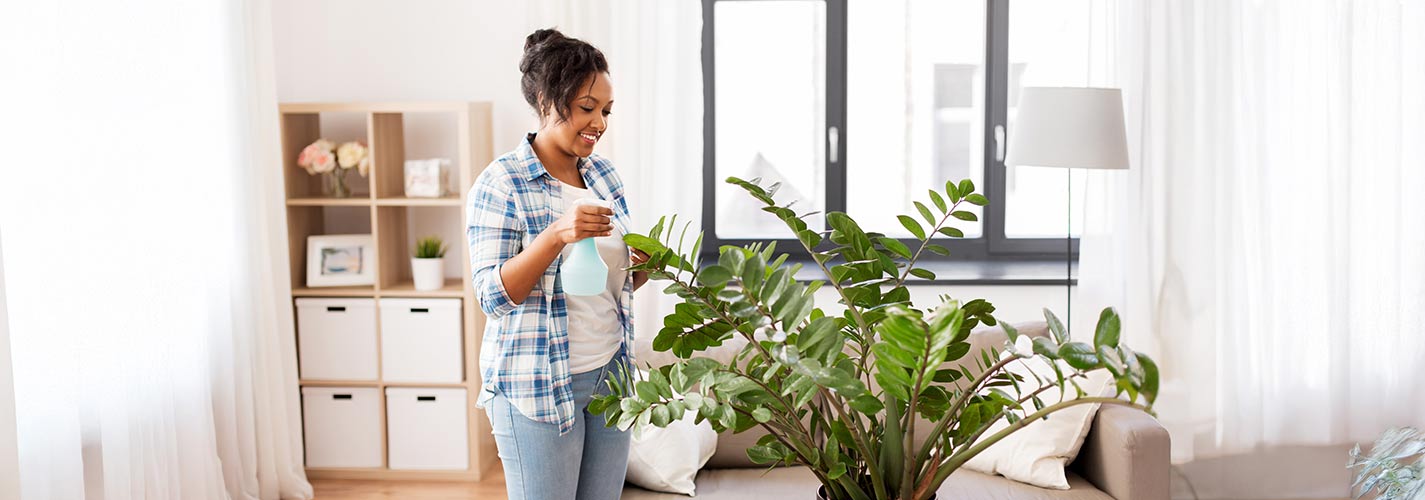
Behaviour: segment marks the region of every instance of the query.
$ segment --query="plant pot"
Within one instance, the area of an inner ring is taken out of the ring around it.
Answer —
[[[419,291],[430,291],[440,289],[443,285],[444,280],[443,273],[443,258],[412,258],[412,275],[414,283],[414,288]]]
[[[826,493],[825,486],[819,486],[817,492],[817,500],[831,500],[829,496]],[[929,500],[934,500],[937,498],[938,494],[932,494]]]

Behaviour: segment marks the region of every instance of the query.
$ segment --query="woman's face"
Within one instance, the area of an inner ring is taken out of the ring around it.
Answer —
[[[559,121],[558,115],[551,110],[543,119],[547,125],[541,133],[552,137],[556,146],[564,153],[579,157],[588,157],[593,153],[594,147],[608,128],[608,118],[612,111],[613,98],[612,87],[607,74],[596,73],[587,79],[572,101],[568,103],[569,117],[567,121]]]

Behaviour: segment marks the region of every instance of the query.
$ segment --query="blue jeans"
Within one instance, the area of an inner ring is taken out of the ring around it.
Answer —
[[[620,497],[625,479],[630,439],[628,432],[606,427],[603,416],[589,413],[586,408],[594,394],[608,394],[605,377],[616,376],[618,363],[624,358],[618,355],[601,369],[573,375],[571,386],[577,411],[573,430],[560,436],[558,425],[533,421],[523,415],[498,391],[486,407],[504,471],[509,500],[614,500]]]

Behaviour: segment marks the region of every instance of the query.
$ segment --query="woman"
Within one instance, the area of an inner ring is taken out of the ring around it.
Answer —
[[[622,373],[632,363],[632,292],[648,280],[646,273],[631,273],[624,269],[647,259],[646,254],[629,252],[621,237],[628,231],[629,217],[623,186],[610,161],[592,153],[607,128],[614,98],[603,53],[589,44],[546,28],[527,36],[520,66],[524,98],[540,117],[540,129],[490,165],[479,176],[468,197],[468,237],[476,290],[487,321],[481,352],[482,390],[476,404],[488,412],[504,469],[509,497],[514,500],[602,500],[619,498],[624,480],[629,442],[627,433],[606,426],[603,417],[585,410],[592,396],[608,390],[604,378]],[[595,296],[565,295],[558,269],[578,240],[592,237],[609,271],[606,290]],[[611,208],[573,203],[582,197],[603,200]]]

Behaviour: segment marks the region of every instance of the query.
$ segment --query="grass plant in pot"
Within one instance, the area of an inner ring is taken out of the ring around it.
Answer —
[[[421,291],[428,291],[440,289],[444,285],[443,270],[443,257],[446,251],[446,247],[442,239],[436,235],[419,239],[416,243],[414,255],[411,260],[414,289]]]
[[[677,362],[650,370],[645,380],[610,379],[610,394],[593,399],[588,411],[603,414],[611,426],[668,425],[692,411],[719,431],[742,432],[758,426],[768,433],[746,452],[753,461],[767,466],[803,464],[819,479],[822,498],[841,500],[925,500],[933,497],[943,482],[969,459],[1028,424],[1071,406],[1095,403],[1125,405],[1149,410],[1158,390],[1158,368],[1150,358],[1119,343],[1120,319],[1112,309],[1102,311],[1091,342],[1072,341],[1061,322],[1046,309],[1050,337],[1030,339],[1003,322],[1008,341],[1004,348],[970,353],[969,332],[978,325],[996,325],[993,305],[981,299],[959,300],[947,296],[928,310],[912,306],[907,285],[936,276],[917,264],[924,253],[950,254],[929,236],[964,237],[951,222],[977,220],[963,205],[989,203],[967,179],[929,192],[929,204],[914,202],[921,218],[899,215],[900,222],[920,243],[909,246],[882,233],[868,232],[843,212],[826,213],[827,232],[809,230],[803,215],[773,201],[778,185],[728,178],[763,205],[763,210],[783,221],[825,278],[804,283],[793,279],[803,264],[789,264],[774,244],[720,247],[715,264],[699,262],[701,235],[684,251],[687,225],[675,232],[676,218],[659,221],[647,235],[629,234],[624,241],[651,256],[648,262],[633,268],[669,282],[664,291],[682,299],[652,342],[654,350],[673,352]],[[1098,369],[1111,373],[1118,397],[1086,393],[1078,383]],[[749,341],[728,363],[699,354],[736,336]],[[814,293],[825,286],[834,289],[845,311],[830,315],[815,305]],[[1051,376],[1024,376],[1009,370],[1012,363],[1047,362]],[[930,431],[917,436],[916,418],[934,423]],[[1053,387],[1063,396],[1050,401],[1039,396]]]

